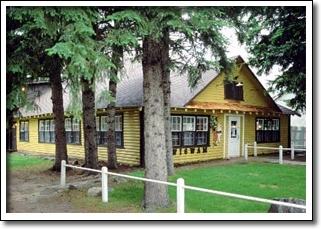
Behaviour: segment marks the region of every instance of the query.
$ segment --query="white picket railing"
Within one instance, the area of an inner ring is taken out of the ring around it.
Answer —
[[[183,178],[178,178],[177,183],[173,183],[162,181],[144,178],[127,175],[110,172],[109,173],[107,167],[102,167],[102,169],[98,170],[81,167],[66,164],[66,163],[63,159],[61,162],[61,187],[65,189],[66,183],[66,167],[68,167],[100,173],[102,173],[102,202],[108,202],[108,174],[116,176],[138,180],[149,182],[157,183],[172,186],[177,186],[177,213],[185,213],[185,189],[187,189],[219,195],[232,197],[246,200],[259,202],[279,205],[297,208],[306,209],[306,206],[283,202],[279,201],[271,200],[260,198],[237,194],[207,189],[190,186],[186,186]]]
[[[294,142],[291,142],[291,148],[283,148],[283,147],[281,144],[278,148],[274,147],[259,147],[257,146],[257,142],[254,142],[253,146],[251,146],[247,144],[245,144],[244,149],[244,157],[247,162],[248,160],[248,150],[249,148],[253,148],[254,150],[254,157],[257,157],[257,150],[260,149],[277,150],[279,151],[279,164],[283,164],[283,150],[291,150],[291,160],[294,160],[295,152],[296,151],[306,151],[306,149],[301,149],[295,148]]]

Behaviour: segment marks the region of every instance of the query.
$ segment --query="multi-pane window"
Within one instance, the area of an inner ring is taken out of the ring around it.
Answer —
[[[122,131],[123,127],[122,120],[122,116],[120,115],[116,115],[115,118],[115,134],[116,146],[122,146],[122,141],[123,143],[122,136],[123,136]]]
[[[279,118],[256,118],[256,142],[259,143],[279,142],[280,142],[280,126],[279,122],[280,122]]]
[[[197,117],[197,121],[196,125],[197,127],[196,131],[197,145],[205,145],[207,144],[208,136],[208,118],[206,117]]]
[[[38,134],[39,138],[39,142],[50,142],[54,143],[55,141],[55,127],[54,120],[52,119],[50,120],[39,120],[39,132]]]
[[[27,121],[21,121],[20,124],[20,141],[29,141],[29,122]]]
[[[100,145],[106,145],[107,143],[107,137],[108,125],[107,127],[108,121],[108,117],[106,116],[98,116],[97,118],[96,116],[96,120],[97,140],[97,144]],[[115,141],[116,146],[122,146],[123,144],[123,126],[122,115],[115,115]]]
[[[208,116],[171,116],[172,143],[173,147],[186,146],[203,146],[208,144]]]
[[[181,121],[182,117],[180,116],[171,116],[171,122],[172,140],[172,144],[174,147],[177,146],[181,146]]]
[[[183,145],[186,146],[191,146],[195,144],[195,116],[183,116]]]
[[[71,118],[67,118],[65,119],[65,123],[66,139],[67,143],[71,143],[78,144],[80,143],[80,125],[79,121],[76,120]]]

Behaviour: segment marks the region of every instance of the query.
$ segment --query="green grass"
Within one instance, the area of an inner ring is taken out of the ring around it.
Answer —
[[[11,154],[7,153],[6,157],[6,161],[7,171],[17,170],[30,169],[35,169],[39,167],[45,167],[49,166],[53,164],[53,162],[49,160],[37,158],[29,156],[24,156],[16,154]]]
[[[306,199],[306,170],[305,166],[294,166],[271,164],[266,164],[251,163],[247,164],[237,164],[225,166],[216,166],[192,170],[178,171],[175,176],[169,178],[169,182],[175,182],[179,177],[184,178],[186,185],[216,190],[268,199],[288,197]],[[211,194],[190,190],[185,190],[185,212],[215,213],[254,213],[259,212],[263,213],[268,211],[269,204],[260,203],[228,197]],[[176,203],[176,188],[169,187],[169,194],[171,199]],[[138,175],[143,176],[142,172],[137,172],[133,175]],[[168,212],[172,212],[171,208]]]

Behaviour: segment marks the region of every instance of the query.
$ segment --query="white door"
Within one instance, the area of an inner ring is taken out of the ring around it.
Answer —
[[[229,116],[229,120],[228,139],[228,157],[239,157],[240,155],[240,117],[234,116]]]

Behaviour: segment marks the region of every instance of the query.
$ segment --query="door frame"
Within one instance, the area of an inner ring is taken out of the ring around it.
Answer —
[[[227,127],[228,129],[228,125],[226,123],[228,119],[227,118],[227,117],[234,116],[240,117],[240,122],[242,122],[242,125],[239,127],[243,129],[240,132],[242,139],[242,141],[240,141],[240,148],[241,156],[244,156],[244,137],[245,119],[245,115],[243,114],[224,114],[224,139],[223,156],[224,160],[225,158],[230,159],[227,149],[228,143],[228,138],[226,141],[227,136],[225,135],[228,134]],[[227,150],[227,155],[226,153]]]

